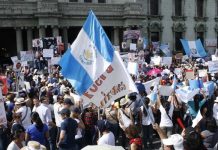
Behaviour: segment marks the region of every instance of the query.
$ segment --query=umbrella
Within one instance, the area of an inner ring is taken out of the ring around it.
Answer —
[[[148,75],[150,76],[159,74],[163,71],[161,69],[155,68],[147,72],[147,76]]]
[[[124,148],[120,146],[116,146],[106,145],[91,145],[93,146],[90,145],[88,146],[87,146],[81,149],[84,150],[124,150]]]

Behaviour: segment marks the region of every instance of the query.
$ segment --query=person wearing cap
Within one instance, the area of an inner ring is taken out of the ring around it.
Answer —
[[[110,145],[115,146],[115,139],[114,135],[110,130],[110,123],[106,120],[98,120],[97,123],[97,127],[101,134],[102,135],[98,140],[97,144],[100,145]]]
[[[128,105],[129,99],[125,98],[122,98],[120,101],[120,107],[122,107],[118,109],[118,117],[120,128],[122,129],[121,132],[122,137],[121,142],[121,144],[125,149],[126,145],[126,137],[125,130],[129,125],[134,124],[133,116],[132,113],[131,109],[127,107]]]
[[[76,121],[70,117],[71,111],[69,109],[65,108],[59,112],[63,120],[62,124],[61,122],[60,135],[59,140],[57,144],[57,146],[59,149],[60,150],[77,150],[77,145],[75,143],[75,138],[76,132],[78,125]]]
[[[8,144],[7,150],[19,150],[24,146],[23,142],[24,144],[25,136],[25,130],[22,125],[18,124],[17,124],[13,126],[12,131],[12,139],[13,139],[9,145]]]
[[[15,106],[17,110],[15,112],[19,114],[20,113],[22,117],[21,118],[21,123],[25,129],[29,128],[27,127],[31,125],[31,110],[30,108],[26,106],[26,100],[23,98],[16,98],[15,101]]]
[[[217,96],[214,102],[213,109],[213,117],[214,117],[216,121],[216,125],[218,126],[218,98]]]

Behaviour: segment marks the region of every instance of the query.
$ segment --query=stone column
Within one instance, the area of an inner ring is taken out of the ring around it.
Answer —
[[[52,28],[53,36],[54,37],[60,36],[59,35],[59,30],[57,26],[55,26]]]
[[[119,46],[119,29],[120,28],[116,27],[114,29],[114,44],[115,46]]]
[[[16,39],[17,51],[17,55],[20,56],[20,51],[23,51],[23,43],[22,32],[21,28],[16,28]]]
[[[68,47],[68,31],[67,27],[64,27],[63,30],[63,40],[65,51]]]
[[[45,27],[40,27],[39,30],[39,38],[45,37],[46,33],[45,32]]]
[[[27,46],[28,50],[31,50],[32,49],[32,45],[33,33],[31,28],[28,28],[27,31]]]

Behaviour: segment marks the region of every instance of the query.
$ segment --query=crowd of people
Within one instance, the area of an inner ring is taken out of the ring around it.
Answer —
[[[53,66],[50,73],[45,72],[45,63],[41,61],[35,61],[35,65],[32,67],[27,66],[15,71],[12,69],[1,68],[1,74],[7,76],[7,85],[9,92],[4,96],[5,110],[7,119],[7,123],[0,125],[0,150],[40,149],[57,150],[79,150],[88,145],[104,145],[121,146],[125,149],[138,150],[154,149],[157,147],[154,143],[154,138],[157,137],[161,139],[160,149],[191,150],[218,149],[218,90],[217,86],[218,74],[207,74],[207,80],[214,82],[215,87],[212,95],[208,96],[203,89],[186,103],[180,100],[174,90],[170,96],[162,96],[157,88],[157,96],[155,101],[149,97],[143,84],[160,76],[160,85],[172,85],[175,77],[177,80],[177,85],[184,86],[189,86],[184,73],[186,65],[195,72],[197,77],[197,70],[204,68],[209,69],[206,65],[193,59],[189,59],[185,62],[173,62],[171,66],[163,66],[149,65],[150,61],[150,55],[148,52],[145,58],[147,63],[142,66],[142,72],[144,73],[137,76],[131,75],[138,89],[139,93],[131,93],[118,99],[113,102],[106,108],[99,108],[92,103],[83,107],[83,100],[79,97],[74,89],[66,79],[61,75],[59,66]],[[24,81],[29,83],[29,88],[16,86],[21,75],[24,75]],[[192,122],[197,116],[200,111],[202,118],[196,126],[192,127]],[[151,75],[145,75],[148,71],[155,68],[162,70],[162,72]],[[183,73],[179,77],[174,72],[174,68],[181,68]],[[150,91],[155,91],[155,85],[151,85]]]

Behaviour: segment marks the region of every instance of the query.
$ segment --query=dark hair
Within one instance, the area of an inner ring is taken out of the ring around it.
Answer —
[[[143,106],[143,113],[145,115],[146,118],[148,114],[145,108],[146,107],[148,109],[148,103],[150,102],[150,99],[148,97],[145,97],[144,102],[145,105]],[[146,106],[144,107],[144,106]]]
[[[171,106],[169,105],[171,105],[169,101],[163,99],[163,97],[161,97],[160,101],[161,99],[161,103],[167,114],[169,115],[169,111]]]
[[[139,134],[138,128],[134,125],[131,125],[125,129],[125,133],[131,137],[132,138],[136,138],[140,137]]]
[[[216,132],[216,128],[217,128],[216,124],[216,120],[212,117],[213,118],[206,118],[206,129],[210,131],[211,132]]]
[[[40,118],[38,113],[37,112],[33,112],[31,116],[32,121],[36,123],[35,125],[37,129],[41,132],[43,131],[43,128],[44,126]]]
[[[184,141],[184,148],[187,150],[198,150],[203,149],[205,148],[203,144],[203,141],[199,133],[195,132],[190,133],[192,134],[187,135],[185,140]]]
[[[198,94],[194,96],[194,107],[196,112],[198,112],[199,108],[199,103],[202,99],[203,101],[203,95],[202,94]]]

